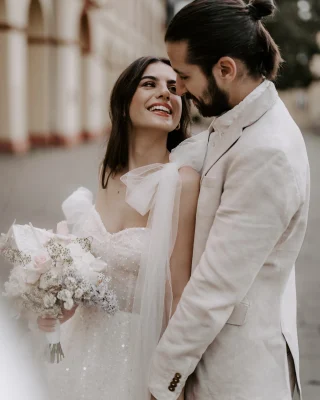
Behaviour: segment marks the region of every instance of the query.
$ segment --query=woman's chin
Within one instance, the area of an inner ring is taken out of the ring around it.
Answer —
[[[143,128],[147,128],[151,130],[155,130],[162,131],[168,133],[174,130],[178,124],[178,122],[175,126],[172,122],[173,121],[150,121],[150,124],[145,124],[147,125]]]

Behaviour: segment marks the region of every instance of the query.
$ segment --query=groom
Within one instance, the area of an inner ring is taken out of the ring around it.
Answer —
[[[272,82],[276,77],[281,60],[278,48],[260,20],[274,11],[272,0],[253,0],[248,6],[241,0],[196,0],[188,5],[175,16],[166,33],[167,50],[173,66],[177,73],[177,92],[191,98],[203,116],[216,116],[207,132],[208,148],[203,170],[197,216],[192,277],[184,292],[179,305],[158,346],[150,373],[149,389],[156,400],[177,400],[186,386],[185,396],[186,400],[290,400],[296,383],[300,392],[299,373],[299,355],[296,328],[296,314],[294,266],[305,235],[309,202],[309,168],[307,155],[302,135],[280,99]]]

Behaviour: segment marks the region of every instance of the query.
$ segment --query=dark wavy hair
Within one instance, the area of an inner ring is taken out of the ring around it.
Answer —
[[[106,189],[110,176],[125,170],[128,166],[129,156],[129,136],[132,125],[129,113],[131,102],[140,82],[144,72],[149,65],[156,63],[162,63],[171,66],[170,62],[167,58],[149,57],[141,57],[128,66],[118,79],[115,84],[111,93],[109,114],[111,119],[111,131],[105,156],[102,164],[101,179],[102,188]],[[190,109],[188,100],[182,97],[182,114],[180,122],[180,129],[169,132],[167,140],[167,149],[170,151],[187,138],[189,137],[188,130],[190,122]]]
[[[273,81],[277,76],[280,65],[283,61],[278,47],[271,36],[262,23],[263,18],[273,14],[276,8],[273,0],[252,0],[248,3],[242,0],[194,0],[175,15],[168,27],[165,38],[165,42],[173,42],[186,41],[188,45],[188,63],[199,65],[207,76],[211,75],[213,66],[224,56],[233,57],[243,61],[247,67],[250,75],[256,77],[263,76]]]

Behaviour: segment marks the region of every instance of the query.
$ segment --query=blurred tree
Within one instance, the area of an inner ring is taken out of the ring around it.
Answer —
[[[309,65],[312,58],[315,54],[320,53],[320,50],[315,37],[320,30],[320,0],[278,0],[278,11],[275,17],[267,21],[266,26],[277,43],[280,47],[284,62],[277,83],[278,88],[285,89],[292,87],[306,87],[311,83],[314,78],[311,73]]]

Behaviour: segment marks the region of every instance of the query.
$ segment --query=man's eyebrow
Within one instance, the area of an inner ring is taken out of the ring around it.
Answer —
[[[186,75],[184,73],[176,69],[173,70],[179,75]]]

